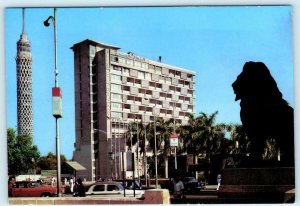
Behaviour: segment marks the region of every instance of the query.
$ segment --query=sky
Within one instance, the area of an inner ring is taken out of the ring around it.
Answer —
[[[285,99],[294,108],[294,99],[292,29],[292,6],[188,6],[186,7],[128,7],[58,8],[56,19],[57,33],[58,81],[63,93],[63,117],[60,121],[61,153],[71,160],[74,147],[75,138],[74,67],[74,57],[73,52],[70,48],[76,43],[89,39],[120,47],[123,52],[132,52],[137,55],[156,61],[160,55],[163,63],[185,68],[196,72],[195,112],[197,116],[201,111],[210,114],[218,110],[217,122],[228,123],[241,123],[239,113],[240,109],[239,102],[234,102],[235,96],[231,86],[247,61],[263,61],[269,69]],[[55,153],[55,120],[52,113],[51,89],[54,85],[54,61],[53,24],[46,28],[42,23],[53,13],[53,8],[26,8],[25,30],[31,43],[32,52],[34,132],[34,142],[39,148],[41,155],[46,155],[49,151]],[[6,118],[6,127],[17,129],[16,65],[15,61],[16,53],[16,45],[22,31],[22,8],[8,8],[4,10],[5,20],[4,30],[5,38]]]

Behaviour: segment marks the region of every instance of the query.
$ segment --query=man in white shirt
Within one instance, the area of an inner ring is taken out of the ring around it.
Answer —
[[[182,181],[177,178],[175,178],[174,187],[174,198],[177,198],[182,199],[184,196],[183,191],[184,193],[184,185]]]

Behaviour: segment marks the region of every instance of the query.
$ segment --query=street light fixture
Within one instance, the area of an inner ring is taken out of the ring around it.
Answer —
[[[61,196],[60,188],[61,176],[61,171],[60,150],[60,145],[59,124],[59,120],[62,116],[62,105],[61,90],[58,86],[58,79],[57,58],[57,44],[56,35],[57,37],[56,30],[56,8],[54,8],[54,14],[53,16],[49,16],[44,22],[44,26],[48,27],[50,25],[49,21],[52,20],[54,28],[54,34],[55,64],[55,87],[52,88],[52,100],[53,116],[55,117],[56,127],[56,148],[57,168],[57,192],[58,196]]]
[[[52,19],[50,20],[55,21],[55,18],[53,16],[49,16],[43,23],[44,23],[44,26],[48,27],[50,25],[49,20]]]

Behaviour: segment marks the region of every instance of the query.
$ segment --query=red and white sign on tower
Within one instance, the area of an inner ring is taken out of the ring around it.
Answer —
[[[61,118],[62,116],[62,92],[60,88],[58,87],[53,87],[52,90],[52,106],[53,116],[56,118]]]
[[[170,146],[173,147],[177,147],[178,145],[178,135],[176,134],[170,134]]]

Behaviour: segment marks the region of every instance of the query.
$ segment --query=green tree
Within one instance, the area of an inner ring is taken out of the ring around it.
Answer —
[[[193,154],[195,158],[194,162],[197,163],[197,158],[199,154],[203,154],[208,161],[210,160],[210,155],[221,151],[221,146],[222,142],[225,137],[225,133],[226,125],[224,124],[216,124],[215,120],[218,113],[217,111],[212,114],[208,115],[202,112],[200,114],[197,118],[190,114],[189,124],[182,126],[181,134],[179,135],[183,138],[184,142],[184,146],[188,154]]]
[[[36,165],[36,162],[40,156],[40,154],[37,147],[32,143],[32,137],[26,135],[22,136],[17,136],[15,130],[11,128],[7,128],[7,137],[8,159],[8,174],[11,175],[27,174],[29,169],[35,169]]]
[[[56,170],[57,168],[57,162],[56,155],[51,152],[49,152],[46,156],[42,156],[38,159],[37,164],[39,170]],[[64,170],[63,165],[64,167],[64,162],[68,161],[67,160],[66,158],[63,154],[60,156],[61,158],[62,171]]]
[[[243,125],[237,124],[231,124],[227,126],[227,130],[231,133],[231,143],[228,147],[228,153],[231,154],[239,154],[246,155],[249,151],[250,147],[250,143],[249,139],[244,130]]]

